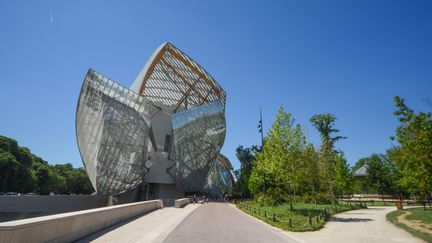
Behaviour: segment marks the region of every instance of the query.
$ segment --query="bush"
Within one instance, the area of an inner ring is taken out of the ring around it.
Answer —
[[[304,194],[299,198],[297,202],[311,203],[324,204],[330,204],[333,202],[333,198],[329,195],[325,193],[319,192],[320,193],[315,193],[315,195],[310,194],[306,193]]]
[[[285,202],[286,194],[282,189],[278,188],[269,188],[266,193],[260,193],[256,195],[255,200],[262,206],[276,206]]]

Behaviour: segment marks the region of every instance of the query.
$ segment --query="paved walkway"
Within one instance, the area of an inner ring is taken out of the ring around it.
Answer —
[[[326,223],[325,228],[318,231],[312,232],[297,233],[291,232],[287,233],[297,238],[301,242],[320,242],[324,243],[351,242],[371,243],[378,242],[398,242],[409,243],[424,242],[422,240],[395,226],[386,220],[386,214],[396,209],[395,207],[369,207],[369,209],[364,209],[345,212],[333,216],[330,222]]]
[[[165,237],[187,216],[200,206],[197,204],[195,205],[188,205],[184,208],[178,208],[168,207],[154,211],[139,217],[137,217],[104,230],[98,232],[80,240],[78,242],[104,242],[122,243],[143,242],[147,243],[158,242],[162,242]]]
[[[263,242],[268,243],[291,242],[296,242],[289,235],[278,229],[268,225],[240,211],[230,204],[220,203],[210,203],[202,205],[184,219],[166,238],[163,243],[175,243],[179,242],[192,243],[204,243],[222,242],[226,243],[233,242]]]
[[[118,242],[122,243],[133,242],[162,242],[166,243],[179,242],[193,243],[198,242],[212,243],[217,242],[268,242],[272,243],[287,242],[309,242],[326,243],[351,242],[355,243],[394,242],[414,243],[423,241],[413,236],[401,229],[386,221],[385,215],[396,208],[392,207],[374,207],[342,213],[333,216],[323,229],[315,232],[288,232],[278,229],[242,212],[230,204],[220,203],[210,203],[202,205],[189,205],[184,208],[164,208],[130,220],[94,234],[80,240],[79,242]]]

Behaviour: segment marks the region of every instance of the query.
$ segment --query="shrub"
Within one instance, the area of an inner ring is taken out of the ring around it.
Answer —
[[[278,188],[269,188],[266,193],[260,193],[256,195],[255,199],[260,205],[261,206],[276,206],[285,202],[286,194],[282,189]]]
[[[321,193],[310,194],[306,193],[304,194],[300,197],[296,198],[295,202],[311,203],[324,204],[331,204],[333,200],[331,196],[325,193],[319,192]]]
[[[332,196],[325,193],[317,193],[313,196],[315,196],[315,199],[318,204],[331,204],[334,200]]]

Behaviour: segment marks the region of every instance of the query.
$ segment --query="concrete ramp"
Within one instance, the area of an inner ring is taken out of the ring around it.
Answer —
[[[98,232],[81,239],[77,242],[119,242],[123,243],[136,242],[144,242],[148,243],[155,242],[162,242],[170,232],[174,229],[181,223],[183,219],[201,205],[197,204],[193,205],[191,204],[183,208],[172,208],[174,207],[163,208],[135,218],[126,221],[122,223]]]
[[[150,201],[140,202],[108,207],[52,215],[46,216],[12,221],[0,223],[0,242],[20,243],[35,242],[70,242],[81,238],[85,236],[116,224],[123,221],[150,211],[164,207],[161,200],[154,200]]]

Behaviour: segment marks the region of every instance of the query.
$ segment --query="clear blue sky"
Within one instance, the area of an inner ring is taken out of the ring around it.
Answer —
[[[260,106],[263,110],[265,131],[269,128],[279,105],[283,105],[306,128],[309,141],[319,146],[320,138],[308,120],[316,113],[332,113],[337,116],[336,126],[347,139],[336,145],[344,150],[350,163],[355,163],[359,158],[384,151],[392,145],[389,136],[393,135],[397,122],[393,114],[393,95],[400,95],[416,110],[431,111],[423,98],[432,96],[432,5],[429,1],[206,1],[145,1],[0,1],[0,134],[11,137],[51,163],[71,162],[75,166],[82,166],[75,138],[75,114],[78,95],[87,69],[93,68],[128,88],[153,50],[163,42],[170,41],[193,58],[218,80],[227,93],[227,136],[222,152],[238,167],[235,150],[239,144],[247,146],[261,143],[257,128]]]

